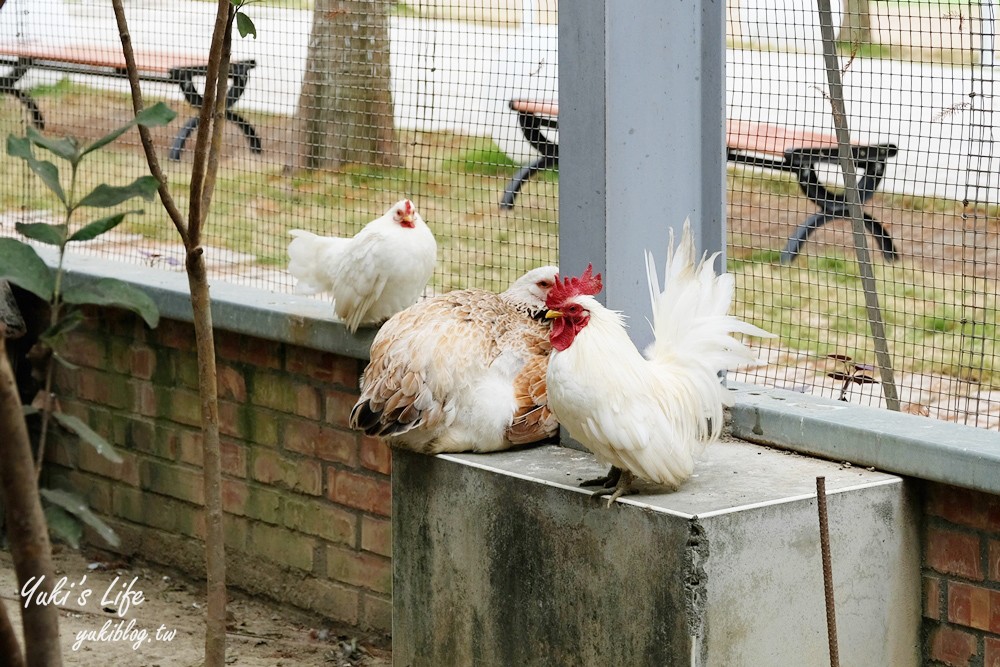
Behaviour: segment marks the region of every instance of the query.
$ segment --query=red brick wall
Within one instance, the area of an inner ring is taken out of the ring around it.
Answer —
[[[925,660],[927,665],[947,665],[951,667],[1000,667],[1000,497],[936,483],[925,483],[925,520],[923,545],[924,553],[923,583],[924,591]]]
[[[346,419],[356,398],[361,361],[295,346],[220,331],[216,333],[224,477],[223,498],[231,585],[299,606],[366,629],[390,631],[391,601],[389,450],[380,442],[349,430]],[[69,337],[66,357],[80,369],[58,368],[57,389],[63,411],[79,416],[115,445],[125,462],[115,466],[71,439],[58,440],[50,451],[49,474],[83,492],[95,509],[109,518],[123,540],[121,551],[202,574],[204,523],[196,359],[192,325],[168,320],[152,331],[131,315],[102,311]]]

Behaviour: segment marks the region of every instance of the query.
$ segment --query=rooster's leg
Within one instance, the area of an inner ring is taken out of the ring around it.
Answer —
[[[581,482],[579,486],[583,487],[592,486],[599,486],[603,487],[594,494],[596,495],[602,495],[607,492],[618,484],[622,471],[619,467],[612,466],[607,474],[603,476]]]
[[[629,470],[622,470],[620,477],[613,493],[609,498],[607,506],[610,507],[613,502],[623,495],[628,495],[634,492],[632,488],[632,483],[636,477]]]

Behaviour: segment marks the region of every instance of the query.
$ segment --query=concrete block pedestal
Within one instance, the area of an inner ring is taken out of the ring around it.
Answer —
[[[916,518],[903,478],[734,441],[710,446],[692,478],[674,494],[647,488],[608,507],[577,484],[605,472],[589,454],[554,445],[489,455],[445,455],[430,457],[396,451],[393,462],[393,658],[397,666],[627,665],[768,666],[829,664],[814,478],[826,477],[841,665],[915,665],[919,663],[920,583]]]

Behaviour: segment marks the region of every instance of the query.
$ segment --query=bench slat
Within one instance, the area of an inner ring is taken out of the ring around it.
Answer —
[[[740,120],[727,120],[726,145],[731,149],[777,155],[783,155],[788,150],[796,148],[836,148],[838,144],[835,136],[827,134],[792,129],[774,125]]]
[[[0,55],[83,65],[94,67],[103,67],[125,70],[125,61],[121,49],[98,46],[48,46],[25,44],[13,45],[0,43]],[[201,56],[161,51],[144,50],[135,52],[137,68],[142,71],[168,74],[172,69],[205,66],[208,56]]]

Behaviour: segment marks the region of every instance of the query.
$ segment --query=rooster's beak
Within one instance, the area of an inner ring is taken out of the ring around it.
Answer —
[[[552,310],[548,310],[545,315],[545,319],[553,319],[558,318],[564,316],[560,311]]]

